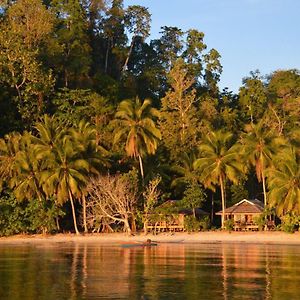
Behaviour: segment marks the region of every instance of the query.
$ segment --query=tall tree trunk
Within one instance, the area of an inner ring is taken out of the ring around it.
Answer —
[[[220,186],[221,192],[222,208],[222,228],[224,228],[225,214],[225,199],[224,184],[222,176],[220,176]]]
[[[140,168],[142,179],[144,179],[144,173],[142,159],[140,155],[138,155],[139,160]]]
[[[108,40],[107,45],[106,53],[105,58],[105,62],[104,73],[107,74],[108,65],[108,61],[110,46],[111,45],[110,40]]]
[[[124,64],[122,68],[122,73],[125,73],[126,71],[129,60],[130,57],[133,49],[135,39],[135,35],[134,37],[133,35],[131,43],[126,59]]]
[[[87,223],[86,205],[86,198],[84,194],[83,194],[82,198],[83,210],[83,218],[84,232],[86,233],[88,232]]]
[[[64,78],[65,84],[65,88],[68,88],[68,73],[66,69],[64,71]]]
[[[61,231],[60,230],[59,218],[57,217],[55,217],[56,223],[57,231]]]
[[[74,228],[77,235],[79,235],[80,234],[77,227],[77,223],[75,209],[74,203],[71,191],[69,189],[69,196],[71,204],[72,210],[73,220],[74,224]]]
[[[264,173],[263,166],[262,169],[261,173],[262,179],[263,191],[264,197],[264,206],[266,209],[267,205],[267,199],[266,190],[266,186]]]

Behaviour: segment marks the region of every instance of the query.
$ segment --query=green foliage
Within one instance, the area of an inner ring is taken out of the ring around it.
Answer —
[[[52,90],[55,81],[51,70],[46,70],[40,58],[42,45],[53,30],[53,17],[40,0],[23,0],[14,2],[8,9],[7,14],[0,21],[0,82],[8,86],[14,91],[10,96],[15,101],[18,111],[26,125],[31,125],[33,120],[43,113],[47,107],[46,97]]]
[[[193,216],[185,216],[184,221],[184,229],[189,232],[196,232],[200,230],[201,226],[200,221]]]
[[[292,233],[298,228],[299,228],[300,222],[300,217],[299,215],[294,213],[289,213],[291,214],[287,214],[281,217],[281,224],[280,228],[285,232]]]
[[[269,197],[269,202],[272,207],[276,208],[276,211],[279,216],[294,212],[300,214],[300,166],[300,157],[296,153],[296,151],[292,148],[288,148],[280,152],[274,161],[275,167],[271,169],[267,172],[268,176]]]
[[[225,230],[230,231],[232,231],[234,228],[234,220],[232,219],[228,219],[224,221],[224,226]]]
[[[275,155],[280,149],[284,145],[284,140],[278,136],[275,132],[266,127],[263,120],[261,120],[256,124],[251,124],[246,127],[246,132],[241,134],[240,139],[240,144],[237,149],[239,149],[240,153],[242,154],[242,158],[251,165],[255,167],[256,175],[259,182],[262,182],[263,187],[264,201],[265,206],[269,203],[267,202],[266,181],[266,169],[272,166],[272,161]]]
[[[123,173],[120,177],[128,183],[129,191],[132,195],[138,196],[139,192],[141,188],[140,183],[138,171],[136,168],[133,168],[133,169],[126,173]]]
[[[265,207],[263,211],[260,215],[256,216],[255,216],[253,220],[256,225],[258,225],[260,231],[261,231],[267,228],[268,229],[269,229],[267,225],[270,221],[273,224],[275,217],[275,208]]]
[[[225,180],[227,179],[237,184],[241,173],[245,172],[245,165],[239,160],[239,153],[233,143],[233,137],[232,133],[221,130],[217,131],[211,131],[199,146],[199,158],[194,163],[195,169],[198,169],[200,174],[200,181],[204,186],[214,190],[216,185],[220,186],[221,191],[222,209],[223,215],[224,217],[225,205]],[[223,223],[221,227],[225,227]]]
[[[30,232],[41,233],[50,233],[56,231],[57,227],[55,219],[64,216],[65,214],[62,209],[56,206],[55,202],[51,200],[40,202],[37,200],[29,201],[25,210],[25,219],[27,220],[28,224],[27,230]]]
[[[0,198],[0,235],[10,235],[22,233],[49,233],[54,231],[57,229],[55,219],[64,215],[64,213],[61,208],[58,208],[53,201],[46,201],[40,202],[37,200],[32,200],[28,202],[20,202],[16,200],[12,193],[2,193],[2,196]]]
[[[13,195],[14,194],[2,194],[2,197],[0,199],[0,234],[5,236],[10,235],[16,234],[23,233],[27,231],[27,225],[25,221],[25,216],[26,212],[24,203],[19,203]]]
[[[201,218],[200,219],[199,221],[200,225],[200,229],[204,231],[209,229],[211,226],[211,222],[209,216],[205,216]]]
[[[239,95],[239,100],[242,110],[242,112],[245,116],[248,122],[256,123],[262,117],[267,105],[267,92],[263,82],[258,71],[251,73],[251,77],[243,79],[243,87],[240,88]]]
[[[247,189],[246,189],[244,180],[242,180],[237,184],[232,184],[230,185],[231,199],[230,203],[228,203],[228,206],[237,203],[243,199],[249,199],[249,194]]]
[[[208,216],[205,216],[200,219],[198,219],[193,216],[185,216],[184,219],[184,229],[189,232],[205,231],[209,229],[210,227],[210,220]]]
[[[151,106],[151,100],[145,99],[143,103],[140,102],[139,97],[134,100],[125,100],[121,102],[118,108],[114,122],[115,127],[114,136],[114,143],[118,142],[122,139],[126,139],[125,146],[125,150],[128,156],[138,158],[140,164],[141,176],[144,177],[144,173],[142,161],[142,158],[148,154],[155,154],[156,150],[158,146],[158,142],[161,138],[161,134],[156,125],[155,119],[158,117],[158,110]]]
[[[259,230],[261,231],[264,230],[266,223],[267,225],[267,220],[265,214],[261,214],[261,215],[254,217],[253,221],[255,225],[256,224],[257,225]]]
[[[53,98],[53,103],[56,107],[55,111],[55,115],[69,126],[78,124],[81,119],[87,119],[87,116],[90,110],[89,106],[93,98],[93,94],[88,90],[70,90],[66,88],[62,88]]]
[[[178,60],[168,75],[168,81],[171,87],[171,89],[166,93],[165,97],[161,99],[162,105],[159,123],[163,142],[165,146],[171,153],[171,157],[174,161],[178,161],[178,159],[183,152],[189,152],[191,148],[196,147],[198,134],[197,129],[197,124],[196,109],[195,105],[197,100],[196,95],[196,90],[192,87],[194,83],[194,79],[189,75],[187,68],[182,60]]]
[[[58,17],[56,20],[55,32],[57,41],[62,50],[59,55],[56,67],[59,72],[60,70],[61,84],[65,87],[75,87],[76,85],[80,87],[84,86],[84,80],[87,80],[91,62],[91,45],[89,44],[88,27],[87,17],[82,4],[80,0],[71,0],[66,2],[62,1],[53,1],[52,8]]]
[[[206,195],[203,190],[201,186],[198,184],[192,183],[188,185],[188,186],[184,193],[184,196],[181,202],[182,207],[191,209],[194,211],[195,208],[201,208],[206,199]]]

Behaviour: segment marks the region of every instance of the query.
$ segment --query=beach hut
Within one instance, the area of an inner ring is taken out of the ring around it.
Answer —
[[[156,232],[163,231],[184,231],[184,220],[186,216],[193,215],[193,210],[188,208],[182,208],[178,206],[178,200],[167,200],[162,204],[158,207],[157,207],[155,212],[151,213],[151,218],[150,216],[151,221],[147,221],[147,224],[144,224],[147,231],[152,231]],[[196,218],[200,218],[203,216],[208,216],[209,214],[201,209],[196,207],[195,212]]]
[[[239,231],[254,231],[259,229],[259,225],[255,223],[255,218],[259,217],[263,212],[264,208],[264,204],[260,201],[256,199],[252,200],[244,199],[232,206],[225,209],[225,221],[232,219],[233,221],[234,230]],[[222,211],[220,211],[215,214],[222,216]]]

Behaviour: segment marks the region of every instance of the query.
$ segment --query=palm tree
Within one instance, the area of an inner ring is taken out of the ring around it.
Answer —
[[[96,132],[95,126],[93,126],[89,123],[83,120],[78,123],[78,128],[71,128],[70,133],[71,137],[79,152],[79,156],[83,159],[88,162],[89,166],[89,174],[93,174],[98,175],[103,168],[109,166],[108,155],[108,151],[107,151],[97,143]],[[82,193],[83,219],[84,231],[87,232],[86,209],[86,185],[84,188],[82,185]]]
[[[215,191],[215,185],[219,185],[221,190],[222,210],[222,229],[224,226],[226,202],[225,201],[225,184],[226,178],[235,183],[238,183],[239,173],[244,171],[243,166],[239,160],[237,152],[235,151],[235,147],[231,147],[233,138],[231,133],[220,130],[218,131],[211,131],[199,146],[199,158],[194,163],[195,169],[199,170],[200,176],[200,180],[206,188],[209,188]]]
[[[88,122],[81,120],[79,123],[77,128],[70,128],[70,135],[72,140],[76,146],[82,157],[88,161],[90,166],[90,172],[95,173],[93,174],[98,174],[100,169],[104,166],[107,167],[109,166],[109,162],[108,158],[109,152],[103,147],[97,143],[96,138],[96,128]]]
[[[118,125],[115,132],[114,143],[118,142],[122,137],[126,136],[126,140],[125,149],[128,156],[136,158],[139,160],[141,175],[144,179],[144,175],[142,159],[146,154],[154,154],[158,146],[158,142],[161,138],[161,134],[155,123],[154,118],[158,117],[159,111],[151,107],[151,100],[145,99],[142,105],[138,97],[135,101],[129,100],[125,100],[121,102],[115,115],[116,119],[115,121]]]
[[[65,127],[58,118],[52,116],[52,117],[45,115],[40,119],[40,121],[36,123],[34,127],[37,132],[37,137],[33,137],[33,141],[36,145],[36,147],[39,151],[38,152],[45,154],[45,152],[47,152],[51,151],[56,144],[66,133],[66,129]]]
[[[80,199],[87,182],[88,177],[89,165],[88,161],[83,158],[69,135],[66,134],[58,140],[49,153],[45,156],[46,166],[45,170],[41,173],[41,178],[43,189],[47,196],[56,196],[58,203],[61,204],[69,200],[71,204],[74,226],[77,235],[79,234],[76,217],[74,202],[75,198]]]
[[[241,135],[240,142],[241,149],[240,149],[243,154],[243,156],[249,163],[255,167],[256,173],[257,178],[259,182],[262,182],[264,199],[264,204],[266,208],[267,204],[266,181],[266,176],[265,171],[267,167],[271,166],[273,157],[277,152],[282,141],[274,132],[264,126],[263,119],[259,123],[246,126],[246,132]]]
[[[172,171],[179,175],[174,179],[173,180],[171,184],[171,187],[185,187],[190,183],[194,184],[198,182],[199,178],[199,173],[196,169],[195,171],[195,166],[194,162],[195,162],[197,158],[197,154],[196,151],[191,151],[193,152],[189,153],[184,152],[181,156],[179,163],[178,163],[172,167]]]
[[[281,216],[287,213],[294,212],[300,215],[300,157],[296,155],[296,150],[292,148],[287,148],[278,155],[274,163],[276,168],[269,169],[267,172],[268,177],[267,179],[268,187],[270,191],[268,195],[269,197],[269,206],[276,208],[277,215]]]
[[[2,139],[0,139],[0,188],[1,188],[4,182],[9,185],[10,185],[10,180],[16,176],[15,167],[16,154],[20,151],[21,138],[22,138],[21,134],[17,133],[11,133],[7,135]]]
[[[11,178],[11,182],[10,186],[14,189],[14,194],[18,200],[33,199],[37,197],[41,203],[45,198],[40,182],[40,174],[42,171],[43,166],[43,162],[37,158],[37,154],[35,146],[33,143],[33,137],[29,132],[25,132],[22,137],[20,141],[20,147],[18,152],[16,153],[14,167],[15,175]]]

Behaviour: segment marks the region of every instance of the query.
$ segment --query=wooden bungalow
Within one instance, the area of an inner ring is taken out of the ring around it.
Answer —
[[[148,233],[148,231],[156,233],[157,232],[174,231],[184,231],[184,222],[185,216],[193,215],[193,210],[186,208],[178,208],[177,204],[177,200],[168,200],[160,205],[157,211],[150,214],[150,220],[145,225],[144,223],[144,227]],[[196,218],[203,216],[209,215],[208,213],[199,208],[196,208],[195,211]],[[164,213],[161,211],[165,211]]]
[[[248,200],[244,199],[232,206],[225,209],[225,221],[233,218],[234,226],[234,231],[254,231],[259,230],[259,226],[254,222],[256,217],[260,216],[263,212],[264,208],[264,204],[260,201],[256,199],[254,200]],[[222,211],[220,211],[215,214],[222,216]],[[272,227],[273,223],[268,226]]]

